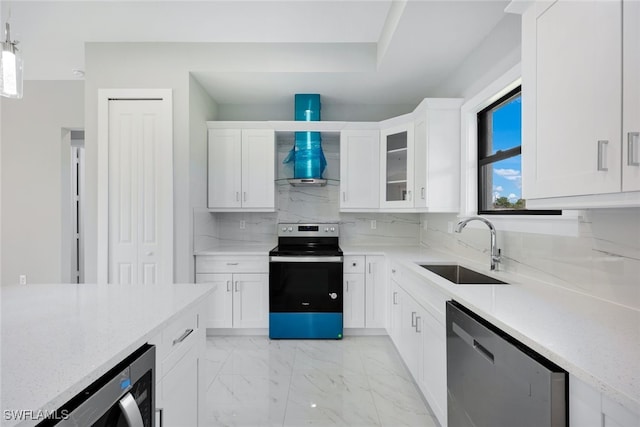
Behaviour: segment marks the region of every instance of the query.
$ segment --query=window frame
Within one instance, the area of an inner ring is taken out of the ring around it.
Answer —
[[[477,82],[463,94],[465,100],[461,108],[460,159],[460,208],[457,217],[462,218],[478,215],[477,208],[477,113],[522,83],[521,74],[521,64],[518,62],[505,70],[495,72]],[[558,236],[574,237],[579,236],[581,210],[563,210],[561,215],[505,215],[498,213],[490,216],[492,222],[497,229],[506,232],[516,232]],[[480,228],[485,226],[477,222],[470,222],[468,228]],[[523,123],[523,138],[526,134],[525,122]],[[527,91],[525,86],[522,91]]]
[[[504,160],[515,157],[522,154],[522,144],[503,151],[498,151],[493,154],[483,154],[491,152],[488,150],[491,139],[491,128],[489,122],[491,116],[489,113],[498,109],[518,96],[522,97],[522,91],[520,83],[518,86],[510,90],[505,94],[482,109],[477,114],[477,178],[476,182],[477,198],[477,213],[481,215],[562,215],[562,210],[535,210],[526,208],[526,198],[525,200],[525,209],[507,209],[503,210],[493,209],[483,209],[483,206],[489,206],[485,198],[488,193],[486,188],[482,186],[486,184],[483,167]],[[522,159],[520,168],[522,171]]]

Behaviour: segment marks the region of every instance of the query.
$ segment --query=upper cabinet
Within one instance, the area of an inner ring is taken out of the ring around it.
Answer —
[[[463,101],[459,99],[425,99],[418,107],[414,114],[414,154],[415,158],[414,177],[414,205],[419,211],[436,212],[458,212],[460,203],[460,109]]]
[[[413,121],[407,120],[406,122],[392,127],[383,127],[380,136],[380,172],[381,176],[380,195],[380,207],[385,208],[414,208],[413,193],[414,169],[414,128]]]
[[[553,2],[536,2],[523,13],[522,29],[523,145],[523,194],[529,208],[553,208],[631,206],[640,204],[640,193],[628,193],[640,189],[637,133],[640,129],[639,50],[638,21],[638,3],[633,1],[579,2],[562,0]],[[623,26],[623,20],[633,24]]]
[[[270,129],[209,129],[208,134],[208,208],[213,211],[275,211],[275,132]]]
[[[371,130],[345,130],[341,132],[340,139],[340,211],[348,211],[377,210],[379,206],[380,148],[380,132],[376,129]]]

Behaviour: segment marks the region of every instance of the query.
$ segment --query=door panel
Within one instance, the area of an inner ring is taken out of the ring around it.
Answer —
[[[245,208],[274,208],[275,204],[275,135],[273,130],[252,130],[242,130],[242,206]]]
[[[109,282],[156,283],[160,280],[171,283],[173,279],[173,210],[172,137],[169,124],[171,118],[163,100],[109,100],[109,228]]]
[[[234,283],[233,302],[233,326],[236,328],[267,328],[269,324],[268,320],[269,304],[269,281],[268,274],[233,274]]]
[[[238,129],[209,129],[208,156],[208,206],[211,208],[232,208],[241,206],[241,131]]]

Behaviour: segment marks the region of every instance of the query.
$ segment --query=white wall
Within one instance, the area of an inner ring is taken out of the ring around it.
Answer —
[[[84,122],[84,111],[83,107],[84,85],[82,81],[24,81],[24,98],[20,100],[2,98],[1,132],[2,136],[2,192],[2,232],[1,237],[2,255],[2,284],[18,283],[19,274],[26,274],[29,283],[53,283],[61,281],[62,215],[61,197],[62,191],[63,159],[62,128],[82,129]]]

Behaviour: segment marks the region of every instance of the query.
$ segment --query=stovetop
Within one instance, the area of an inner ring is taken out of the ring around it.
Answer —
[[[342,256],[343,254],[342,250],[337,246],[319,246],[297,245],[279,245],[269,252],[269,256]]]
[[[334,223],[310,224],[309,223],[303,224],[282,223],[278,225],[278,246],[270,251],[270,256],[342,256],[343,254],[338,244],[339,225]]]

